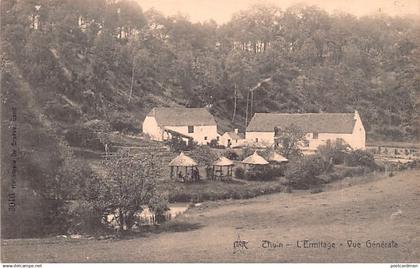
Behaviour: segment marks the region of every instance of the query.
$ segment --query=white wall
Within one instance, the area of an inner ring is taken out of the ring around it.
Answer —
[[[354,149],[365,149],[366,135],[361,119],[358,113],[356,111],[355,116],[356,121],[352,134],[332,133],[318,133],[318,138],[313,140],[313,133],[307,133],[306,136],[307,141],[309,141],[309,147],[303,147],[301,148],[312,152],[317,149],[319,145],[324,144],[329,140],[334,141],[339,138],[344,140],[347,143]],[[246,132],[246,140],[251,143],[255,143],[258,137],[258,144],[262,146],[271,146],[274,142],[274,132]]]
[[[231,142],[231,147],[238,146],[242,145],[244,143],[244,139],[233,139],[226,131],[220,138],[219,144],[224,145],[226,148],[228,145],[228,140],[232,141]]]
[[[318,139],[313,139],[313,133],[308,133],[307,135],[307,139],[309,142],[309,149],[315,150],[316,149],[321,145],[326,143],[329,140],[334,141],[338,139],[342,139],[351,146],[352,138],[352,134],[331,133],[319,133],[318,135]]]
[[[253,144],[257,144],[261,146],[272,146],[270,145],[274,144],[274,132],[246,132],[246,136],[245,138],[248,143]],[[257,140],[258,138],[258,142]]]
[[[146,116],[145,120],[143,122],[143,127],[142,125],[143,133],[144,133],[150,136],[152,140],[162,141],[163,139],[163,132],[161,128],[158,125],[155,119],[155,117],[150,116]]]
[[[352,143],[353,145],[351,146],[355,149],[366,149],[366,134],[365,129],[362,122],[360,117],[358,113],[356,111],[355,115],[356,121],[353,131]]]
[[[192,133],[188,133],[188,126],[165,126],[165,128],[172,130],[191,137],[199,144],[205,144],[209,143],[212,139],[217,139],[218,134],[217,132],[217,128],[216,124],[211,126],[194,126],[194,132]],[[204,138],[207,137],[207,140]]]

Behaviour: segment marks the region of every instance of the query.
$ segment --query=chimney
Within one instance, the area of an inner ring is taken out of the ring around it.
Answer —
[[[359,111],[355,110],[354,116],[354,120],[355,118],[356,120],[360,117],[358,112]]]
[[[237,135],[238,133],[238,128],[235,128],[234,131]]]

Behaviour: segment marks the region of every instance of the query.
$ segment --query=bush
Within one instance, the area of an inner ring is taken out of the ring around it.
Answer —
[[[269,181],[284,175],[284,168],[278,167],[274,167],[268,166],[270,167],[265,167],[262,169],[257,168],[249,171],[245,172],[244,177],[244,179],[248,180],[263,181]]]
[[[338,175],[340,178],[351,177],[359,176],[365,174],[367,171],[365,167],[361,167],[359,166],[357,167],[347,167],[337,168],[336,166],[336,170],[334,173],[338,174]]]
[[[123,132],[133,133],[137,133],[140,131],[138,127],[137,129],[137,124],[138,124],[132,116],[128,114],[115,112],[111,115],[109,119],[111,128],[116,131]]]
[[[239,167],[235,169],[234,174],[236,178],[241,179],[245,179],[245,172],[243,168]]]
[[[76,122],[81,118],[81,112],[67,104],[65,104],[58,102],[54,101],[52,102],[48,102],[46,105],[45,109],[47,114],[55,120],[67,123],[72,124]]]
[[[213,139],[207,144],[212,148],[221,149],[225,149],[225,147],[226,146],[222,145],[219,144],[217,139]]]
[[[203,145],[197,145],[195,143],[191,150],[187,154],[188,156],[192,158],[201,166],[211,166],[214,161],[218,159],[217,155],[214,152],[209,146]]]
[[[286,171],[286,177],[289,181],[290,185],[296,188],[301,189],[305,189],[309,188],[309,186],[318,184],[322,181],[317,177],[322,174],[327,172],[331,166],[324,159],[318,155],[312,155],[300,159],[294,162],[290,163]]]
[[[238,154],[235,151],[231,150],[227,150],[224,154],[225,157],[231,160],[238,160],[239,158]]]
[[[355,167],[347,167],[343,166],[337,167],[336,165],[333,172],[319,176],[320,179],[325,183],[329,183],[334,181],[341,180],[347,177],[351,177],[360,176],[365,174],[370,171],[365,167],[359,167],[361,166]]]
[[[191,141],[188,143],[181,138],[177,136],[173,136],[172,138],[166,141],[166,145],[168,145],[171,149],[171,150],[175,152],[188,151],[192,150],[195,148],[196,144],[195,142],[191,142]]]
[[[345,143],[342,139],[336,139],[338,140],[331,142],[333,141],[329,140],[324,145],[320,145],[317,150],[317,153],[327,161],[328,161],[334,164],[343,164],[346,153],[346,152],[350,147],[349,145]]]
[[[70,146],[80,147],[95,150],[103,151],[104,149],[104,145],[96,133],[88,128],[83,127],[79,126],[74,126],[73,128],[69,129],[65,135],[65,138]]]
[[[156,195],[152,197],[149,201],[148,207],[152,213],[153,212],[155,214],[155,218],[157,223],[161,223],[165,221],[166,220],[165,215],[165,213],[169,210],[170,210],[169,206],[168,197],[160,194],[156,194]]]
[[[372,170],[375,170],[377,167],[373,154],[363,150],[356,150],[346,154],[345,159],[345,164],[348,166],[358,166],[367,167]]]

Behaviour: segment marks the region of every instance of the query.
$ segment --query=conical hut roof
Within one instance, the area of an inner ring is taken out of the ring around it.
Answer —
[[[234,165],[233,161],[232,161],[229,159],[225,157],[221,157],[212,163],[214,164],[212,165],[217,166],[230,166]]]
[[[265,160],[262,156],[258,155],[256,151],[250,156],[249,156],[242,161],[242,163],[246,164],[257,165],[265,165],[269,164],[269,162]]]
[[[182,152],[181,151],[180,155],[179,155],[175,158],[169,163],[169,166],[181,166],[185,167],[192,166],[197,166],[197,163],[191,158],[187,156]]]
[[[284,162],[288,162],[288,159],[281,155],[273,151],[273,152],[270,153],[268,157],[268,161],[279,162],[279,163]]]

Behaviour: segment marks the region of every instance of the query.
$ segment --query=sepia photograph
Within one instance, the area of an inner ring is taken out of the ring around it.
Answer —
[[[1,88],[1,267],[41,267],[48,264],[105,264],[156,263],[347,264],[379,264],[396,268],[417,268],[420,260],[420,0],[43,0],[0,0]]]

